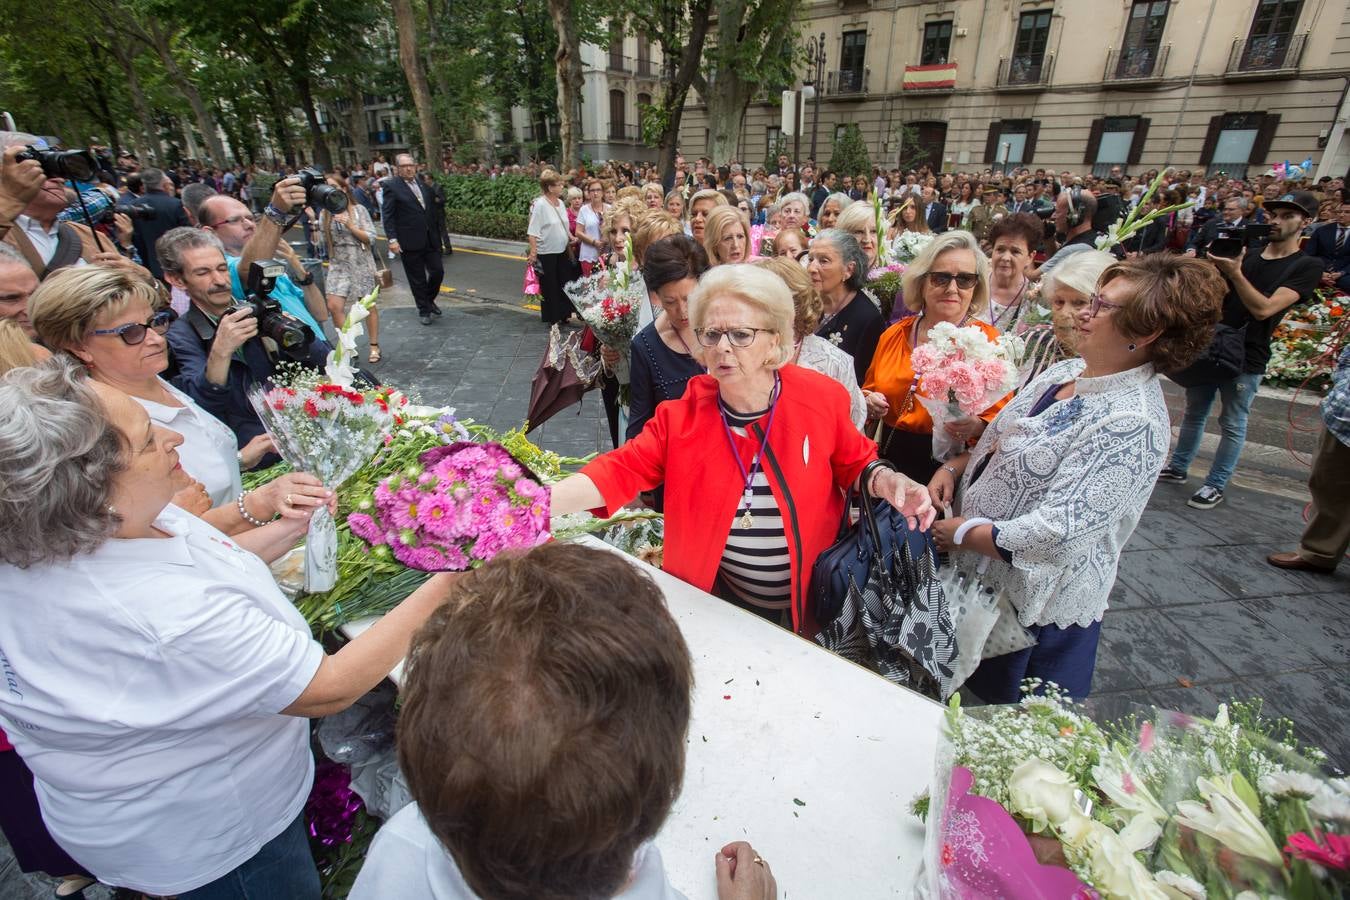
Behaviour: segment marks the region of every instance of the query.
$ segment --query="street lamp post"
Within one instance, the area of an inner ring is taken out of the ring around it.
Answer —
[[[814,87],[814,97],[812,131],[810,150],[810,158],[816,161],[817,143],[817,135],[820,101],[826,56],[825,45],[825,33],[821,32],[817,40],[813,41],[808,39],[806,46],[807,52],[808,72],[812,77],[809,82]]]

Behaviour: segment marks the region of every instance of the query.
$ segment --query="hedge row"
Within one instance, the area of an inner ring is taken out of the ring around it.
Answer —
[[[466,210],[479,210],[528,216],[530,204],[541,193],[537,179],[521,175],[501,175],[494,179],[479,175],[439,175],[438,180],[445,192],[447,209]]]
[[[528,214],[511,213],[477,209],[452,208],[447,204],[446,215],[448,231],[453,234],[471,235],[493,239],[525,241],[528,224]]]

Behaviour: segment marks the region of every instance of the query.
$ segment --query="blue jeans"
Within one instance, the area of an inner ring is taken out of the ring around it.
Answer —
[[[1221,398],[1220,426],[1221,438],[1205,484],[1220,490],[1224,490],[1236,467],[1245,438],[1250,410],[1262,378],[1262,373],[1241,374],[1228,382],[1186,388],[1186,407],[1176,447],[1167,468],[1183,473],[1187,472],[1200,444],[1207,419],[1216,395]]]
[[[1075,700],[1082,701],[1090,692],[1101,625],[1099,620],[1086,627],[1031,626],[1027,629],[1038,638],[1038,643],[1027,649],[983,660],[965,684],[980,699],[989,704],[1011,704],[1021,699],[1021,682],[1028,677],[1056,684]]]
[[[303,811],[283,832],[263,846],[254,856],[229,873],[201,887],[179,894],[179,900],[318,900],[321,894],[320,882],[308,841]]]

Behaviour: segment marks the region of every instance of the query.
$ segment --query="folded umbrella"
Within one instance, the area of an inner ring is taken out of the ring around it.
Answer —
[[[564,338],[558,325],[551,328],[549,343],[532,381],[530,401],[527,413],[527,434],[562,410],[580,402],[583,395],[594,386],[599,369],[598,361],[580,349],[580,333],[573,333]]]

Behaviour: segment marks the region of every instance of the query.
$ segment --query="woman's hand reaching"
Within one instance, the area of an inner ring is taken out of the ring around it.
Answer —
[[[886,499],[891,505],[905,516],[908,526],[915,530],[928,530],[937,516],[928,488],[891,469],[878,469],[872,484],[872,493]]]
[[[747,841],[737,841],[723,847],[715,856],[715,863],[718,900],[775,900],[777,893],[776,881],[768,865]]]

